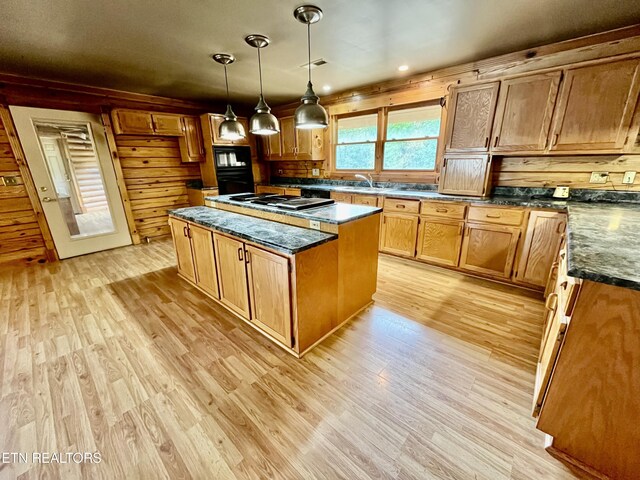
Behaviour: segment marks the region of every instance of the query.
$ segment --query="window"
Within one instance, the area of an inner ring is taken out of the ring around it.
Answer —
[[[440,132],[441,106],[436,102],[426,105],[397,108],[381,108],[377,112],[355,116],[341,117],[337,119],[337,139],[335,147],[335,170],[354,171],[365,170],[373,173],[419,171],[434,171],[436,167],[436,157]],[[380,123],[387,126],[384,132],[379,131],[377,127],[379,119],[384,120]],[[376,152],[380,153],[377,157]]]
[[[337,122],[336,169],[345,170],[373,170],[375,166],[375,157],[376,143],[378,134],[377,130],[377,114],[371,114],[354,117],[339,118]]]
[[[386,139],[384,143],[383,170],[435,170],[436,156],[440,127],[441,105],[431,105],[423,107],[398,110],[392,110],[388,112],[387,121]]]

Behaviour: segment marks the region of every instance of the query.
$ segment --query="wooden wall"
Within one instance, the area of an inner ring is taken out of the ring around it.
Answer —
[[[325,161],[268,161],[271,176],[302,178],[325,178]],[[317,168],[320,170],[320,176],[314,177],[312,174],[312,169]]]
[[[182,163],[178,143],[178,137],[138,136],[120,135],[115,137],[118,154],[137,230],[142,240],[159,236],[169,234],[167,210],[188,206],[188,201],[185,181],[200,178],[199,164]]]
[[[15,176],[18,180],[18,186],[0,186],[0,263],[14,260],[39,261],[46,259],[46,250],[44,240],[22,178],[18,164],[12,152],[4,125],[0,118],[0,176]]]
[[[640,191],[640,155],[594,155],[590,156],[534,157],[497,157],[494,164],[493,183],[498,186],[544,187],[568,186],[572,188],[588,189]],[[589,184],[591,172],[609,172],[609,178],[606,184]],[[637,171],[639,175],[634,185],[625,185],[621,183],[625,171]]]

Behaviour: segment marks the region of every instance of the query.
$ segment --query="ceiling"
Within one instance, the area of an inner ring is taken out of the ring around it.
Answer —
[[[244,43],[243,37],[252,33],[267,34],[272,44],[263,51],[264,96],[272,106],[294,100],[304,92],[307,71],[299,66],[306,63],[306,27],[293,19],[292,10],[303,2],[292,0],[112,0],[97,2],[82,0],[1,0],[2,26],[0,30],[0,72],[184,99],[212,101],[224,97],[223,68],[211,60],[210,55],[217,52],[232,52],[238,60],[229,69],[231,96],[234,101],[248,104],[256,102],[258,88],[256,51]],[[323,95],[323,85],[330,85],[334,92],[396,77],[484,58],[640,22],[640,2],[612,0],[318,0],[316,4],[324,10],[324,20],[312,26],[312,59],[323,58],[328,64],[314,69],[313,78],[317,93]],[[410,65],[408,72],[398,72],[398,65]]]

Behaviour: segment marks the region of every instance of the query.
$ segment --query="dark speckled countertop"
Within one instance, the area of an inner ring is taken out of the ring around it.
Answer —
[[[337,235],[323,232],[284,224],[202,206],[170,210],[168,214],[182,219],[265,246],[286,254],[295,254],[333,240],[337,239]]]
[[[205,201],[217,202],[271,212],[332,224],[342,224],[382,212],[382,208],[368,206],[339,203],[303,210],[284,210],[280,208],[266,205],[255,204],[247,202],[240,202],[229,199],[235,194],[210,197],[205,197]]]

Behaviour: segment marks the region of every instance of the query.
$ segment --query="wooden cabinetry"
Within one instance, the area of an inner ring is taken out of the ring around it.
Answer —
[[[382,252],[411,257],[415,256],[416,250],[416,244],[419,221],[419,217],[416,215],[397,213],[383,213],[380,243],[380,249]]]
[[[501,278],[510,278],[513,264],[520,234],[520,228],[508,226],[474,223],[467,223],[462,248],[460,267],[467,270]]]
[[[457,267],[458,265],[464,229],[464,221],[451,220],[435,217],[421,217],[416,258],[434,263],[450,266]]]
[[[245,132],[245,137],[237,140],[226,140],[219,137],[219,129],[220,125],[224,120],[224,115],[218,114],[205,114],[204,116],[211,127],[207,130],[210,132],[211,142],[214,145],[236,145],[249,146],[249,133],[248,120],[243,117],[238,117],[238,121],[244,126]]]
[[[381,198],[371,195],[354,194],[351,198],[351,203],[359,205],[363,205],[376,207],[380,205],[381,201]]]
[[[447,120],[446,139],[445,148],[447,152],[488,152],[499,86],[499,81],[485,84],[453,87],[451,94]]]
[[[259,185],[257,186],[256,187],[256,193],[260,194],[261,193],[273,194],[280,195],[284,195],[286,190],[282,187],[277,187],[266,185]]]
[[[193,225],[188,225],[188,234],[191,240],[191,245],[195,274],[195,283],[207,293],[216,298],[219,298],[218,283],[212,231]]]
[[[217,270],[219,285],[220,301],[229,308],[245,318],[250,318],[249,299],[246,268],[245,264],[244,243],[240,241],[220,234],[213,233],[217,263]]]
[[[439,182],[439,192],[446,194],[474,196],[484,196],[490,194],[491,158],[489,155],[445,155],[443,161]]]
[[[267,136],[263,141],[263,148],[266,160],[324,160],[324,130],[320,129],[307,130],[295,128],[294,117],[283,117],[279,119],[281,132],[278,134]]]
[[[566,215],[558,212],[544,211],[532,211],[529,216],[525,239],[519,257],[518,266],[513,279],[518,282],[541,287],[546,285],[549,277],[550,271],[557,254],[566,225]]]
[[[196,117],[186,116],[182,118],[183,130],[184,135],[179,138],[179,142],[182,162],[202,162],[205,158],[204,143],[199,119]]]
[[[176,254],[179,274],[192,282],[196,282],[195,270],[191,248],[191,242],[188,230],[189,226],[187,222],[171,217],[170,216],[169,220],[173,241]]]
[[[561,77],[561,71],[527,76],[502,81],[496,111],[493,134],[492,150],[498,152],[511,152],[520,151],[535,152],[544,151],[548,143],[551,122]]]
[[[551,150],[560,151],[580,150],[599,151],[621,151],[624,147],[635,106],[638,99],[640,84],[639,73],[640,59],[631,59],[609,63],[586,66],[567,70],[555,114]]]
[[[330,198],[334,199],[336,202],[343,203],[352,203],[352,194],[350,194],[342,192],[331,191],[330,194]]]
[[[114,109],[112,112],[112,119],[113,129],[115,134],[141,134],[156,135],[179,136],[184,134],[181,115],[173,114],[156,113],[146,111],[122,109]]]
[[[292,346],[289,265],[289,259],[251,246],[247,246],[245,251],[247,268],[251,311],[251,321],[278,340],[288,346]]]

